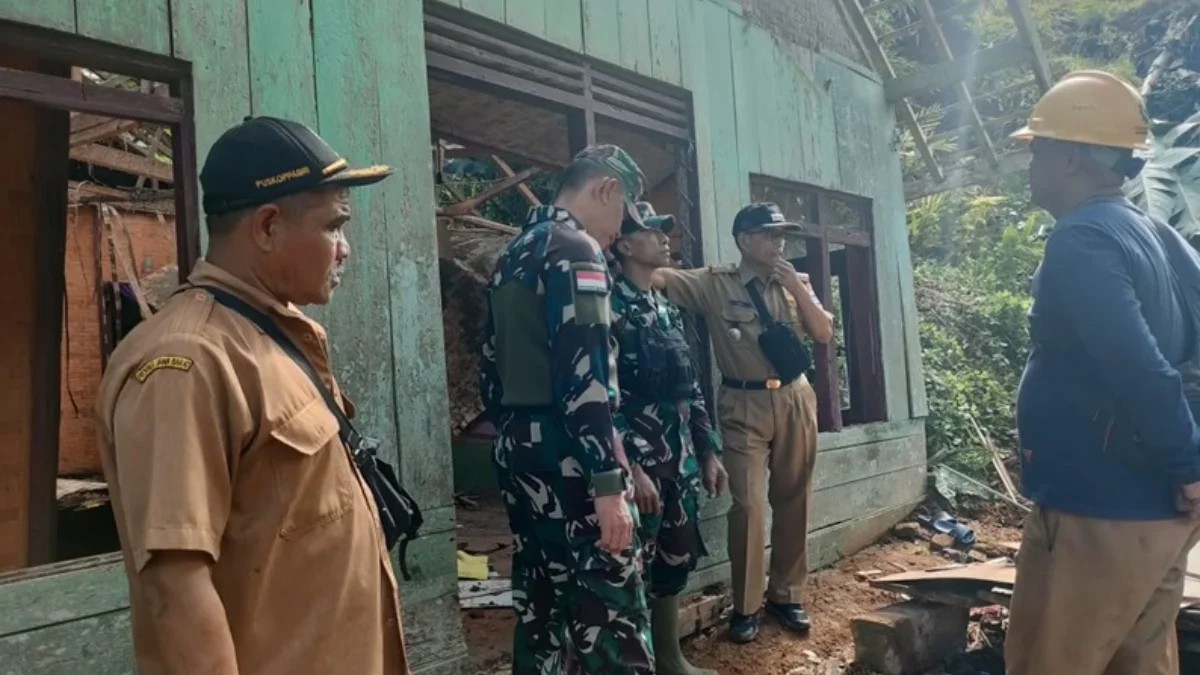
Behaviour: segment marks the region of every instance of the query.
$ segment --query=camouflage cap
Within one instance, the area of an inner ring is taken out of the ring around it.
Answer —
[[[638,165],[628,153],[618,146],[609,144],[589,146],[577,154],[574,159],[594,162],[610,170],[623,183],[628,216],[637,222],[642,221],[635,204],[645,190],[646,178]]]
[[[657,215],[654,208],[648,201],[638,201],[635,206],[641,219],[641,224],[626,216],[622,223],[621,232],[622,236],[649,229],[656,229],[665,234],[670,234],[674,229],[676,222],[675,216],[669,214]]]

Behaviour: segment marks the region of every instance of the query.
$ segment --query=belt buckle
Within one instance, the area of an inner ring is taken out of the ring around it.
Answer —
[[[765,386],[767,390],[776,390],[781,388],[782,384],[781,380],[776,378],[770,378],[765,381]]]

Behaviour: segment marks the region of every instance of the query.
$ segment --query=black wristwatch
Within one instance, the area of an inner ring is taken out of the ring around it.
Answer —
[[[603,497],[622,494],[628,489],[628,481],[625,471],[618,469],[591,474],[590,485],[594,497]]]

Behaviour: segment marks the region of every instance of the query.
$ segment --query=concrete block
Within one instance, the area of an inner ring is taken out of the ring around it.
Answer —
[[[851,631],[854,639],[857,662],[884,675],[918,675],[935,667],[951,656],[966,649],[969,609],[918,600],[912,600],[889,606],[851,620]]]

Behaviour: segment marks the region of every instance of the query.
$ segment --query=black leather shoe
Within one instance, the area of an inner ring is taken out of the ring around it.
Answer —
[[[810,620],[805,609],[802,604],[796,603],[785,604],[781,603],[767,602],[765,606],[766,611],[776,619],[786,628],[798,633],[808,633],[811,627]]]
[[[748,643],[753,641],[757,638],[759,631],[759,620],[757,615],[742,615],[735,612],[732,615],[730,620],[729,637],[732,642],[740,644]]]

